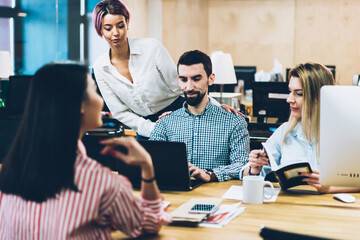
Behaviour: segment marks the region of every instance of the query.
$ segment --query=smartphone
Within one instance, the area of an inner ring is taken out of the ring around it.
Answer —
[[[214,204],[196,204],[190,209],[189,213],[207,214],[209,214],[213,213],[216,209],[216,205]]]

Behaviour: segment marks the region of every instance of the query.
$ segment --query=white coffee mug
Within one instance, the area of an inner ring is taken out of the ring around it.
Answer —
[[[264,177],[260,176],[244,176],[243,179],[243,203],[250,204],[262,204],[264,200],[264,199],[268,200],[272,198],[274,194],[274,188],[272,183],[268,181],[264,181]],[[265,196],[264,193],[264,187],[266,186],[270,186],[272,191],[271,192],[271,196]]]

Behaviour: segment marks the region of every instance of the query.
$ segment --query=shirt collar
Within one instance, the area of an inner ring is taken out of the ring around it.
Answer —
[[[85,146],[84,145],[82,141],[80,140],[78,140],[78,150],[80,154],[86,156],[87,155]]]
[[[291,134],[295,137],[300,137],[302,135],[302,131],[301,122],[299,122],[294,128],[291,132]]]
[[[299,122],[291,132],[292,135],[297,138],[305,142],[309,143],[307,139],[304,135],[303,133],[302,126],[301,122]],[[314,139],[313,141],[309,144],[313,144],[314,143]]]
[[[131,55],[141,54],[141,50],[139,46],[139,44],[135,44],[134,39],[129,39],[128,37],[128,42],[129,46],[130,54]],[[104,60],[104,64],[103,67],[109,67],[113,64],[111,64],[110,56],[111,48],[109,48],[109,50],[106,55]]]
[[[206,114],[208,111],[209,113],[209,109],[210,109],[214,106],[209,98],[209,101],[205,108],[200,114],[196,115],[197,116],[202,116]],[[190,112],[187,108],[188,104],[187,105],[186,100],[183,104],[184,111],[189,115],[192,116],[196,116]]]
[[[107,55],[103,56],[104,60],[103,61],[103,65],[104,69],[106,66],[107,68],[111,66],[110,56],[110,52],[111,50],[109,47],[109,51],[105,54]]]
[[[141,54],[141,50],[139,44],[135,44],[135,43],[134,39],[129,39],[128,37],[128,42],[131,56],[132,55]]]

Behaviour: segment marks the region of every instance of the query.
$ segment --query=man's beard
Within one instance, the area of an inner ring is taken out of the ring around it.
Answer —
[[[205,95],[205,93],[202,93],[201,95],[200,91],[190,91],[188,92],[184,92],[184,94],[187,104],[189,104],[191,106],[196,106],[201,102]],[[191,94],[197,94],[197,96],[195,97],[190,97],[190,99],[187,95],[188,93]]]

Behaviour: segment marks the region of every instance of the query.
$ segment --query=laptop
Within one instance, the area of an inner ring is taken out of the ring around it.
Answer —
[[[199,186],[204,183],[202,180],[196,179],[190,177],[186,151],[186,147],[185,143],[177,142],[151,141],[139,141],[142,146],[148,151],[152,158],[157,183],[160,190],[166,190],[189,191]],[[135,166],[130,166],[108,155],[105,156],[99,153],[104,146],[99,144],[99,140],[104,138],[96,136],[86,136],[82,139],[87,150],[88,156],[96,160],[114,171],[117,171],[128,178],[131,182],[134,188],[140,188],[141,184],[141,175],[140,168]]]

